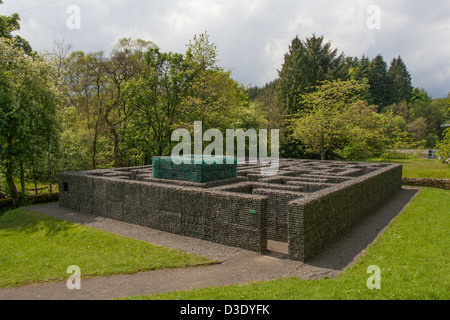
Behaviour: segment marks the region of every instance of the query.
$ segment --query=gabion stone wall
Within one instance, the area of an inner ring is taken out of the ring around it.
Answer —
[[[381,205],[386,202],[402,188],[402,166],[389,166],[370,173],[364,176],[318,191],[305,198],[292,201],[289,206],[289,232],[288,236],[290,258],[294,260],[306,260],[316,254],[322,247],[353,226],[359,219],[375,210]]]
[[[282,159],[280,163],[280,169],[277,175],[268,177],[261,174],[261,165],[237,165],[238,177],[208,182],[183,181],[154,178],[154,166],[68,173],[60,174],[60,205],[75,210],[141,225],[155,229],[238,247],[263,253],[267,248],[268,240],[288,242],[290,259],[304,261],[313,256],[325,245],[347,230],[360,219],[388,200],[402,187],[402,165]]]
[[[435,179],[415,178],[403,178],[403,183],[404,185],[420,187],[425,187],[438,188],[446,190],[450,190],[450,179]]]

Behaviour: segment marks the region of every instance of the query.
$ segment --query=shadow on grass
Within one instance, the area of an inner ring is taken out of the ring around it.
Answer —
[[[75,228],[76,226],[69,222],[45,216],[38,213],[28,211],[26,207],[18,209],[5,211],[2,215],[0,212],[0,232],[4,235],[17,235],[18,233],[27,234],[39,233],[47,237],[53,237],[63,232],[67,232],[71,229]]]

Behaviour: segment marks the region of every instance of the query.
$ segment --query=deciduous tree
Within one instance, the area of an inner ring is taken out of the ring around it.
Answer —
[[[28,55],[32,54],[32,49],[28,41],[18,35],[13,35],[13,33],[20,30],[20,16],[16,13],[10,16],[6,16],[0,15],[0,38],[5,38],[13,40],[12,44],[19,47],[23,49],[24,53]],[[0,5],[4,3],[0,0]]]
[[[60,96],[53,79],[56,75],[55,70],[37,55],[28,56],[22,48],[16,45],[13,39],[0,38],[0,159],[4,165],[6,178],[10,194],[14,200],[18,201],[18,192],[14,179],[15,175],[18,169],[23,182],[24,170],[24,165],[32,162],[40,156],[45,155],[49,156],[52,146],[57,145],[58,135],[58,124],[56,118],[56,106],[60,100]]]
[[[293,133],[293,137],[302,141],[307,146],[309,151],[321,154],[321,159],[325,161],[327,153],[342,148],[348,139],[350,124],[356,124],[352,121],[353,117],[353,105],[361,101],[364,92],[367,88],[367,83],[359,83],[353,80],[349,81],[342,81],[338,80],[332,82],[326,81],[316,88],[315,92],[308,93],[302,96],[302,102],[305,108],[294,116],[291,122],[291,129]]]

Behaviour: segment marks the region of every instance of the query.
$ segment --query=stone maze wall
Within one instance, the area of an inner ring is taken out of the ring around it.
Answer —
[[[280,169],[277,175],[269,177],[261,175],[261,165],[238,165],[238,178],[203,183],[158,179],[154,178],[152,166],[68,173],[60,174],[60,205],[71,209],[144,226],[159,230],[242,248],[263,253],[267,248],[268,240],[288,242],[290,259],[303,261],[315,255],[325,245],[347,230],[362,217],[370,213],[402,188],[402,166],[398,165],[301,160],[286,160],[280,160]]]

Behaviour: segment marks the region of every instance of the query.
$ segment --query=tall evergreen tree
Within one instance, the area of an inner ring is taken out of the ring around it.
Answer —
[[[364,79],[369,79],[369,76],[370,62],[369,58],[363,55],[361,59],[359,59],[354,71],[354,80],[360,81]]]
[[[371,104],[378,105],[381,109],[389,105],[391,101],[391,86],[390,79],[388,75],[388,68],[386,63],[383,57],[379,54],[371,61],[368,74],[369,76],[368,81],[369,79],[370,90],[372,98]]]
[[[394,58],[390,66],[388,73],[389,78],[392,85],[391,90],[391,103],[410,102],[412,96],[412,92],[413,88],[411,82],[411,76],[407,69],[407,68],[400,56],[398,58]]]
[[[285,60],[282,69],[279,73],[280,80],[279,84],[280,96],[283,103],[290,113],[294,113],[302,109],[300,95],[317,90],[313,88],[323,81],[328,80],[330,81],[339,79],[345,80],[349,77],[348,66],[343,53],[339,55],[337,49],[333,49],[330,42],[325,43],[323,36],[318,37],[314,35],[305,41],[301,41],[298,36],[293,39],[288,52],[285,56]]]
[[[355,58],[347,58],[347,62],[349,69],[350,80],[354,80],[361,83],[368,82],[369,76],[370,62],[369,58],[363,55],[361,59]],[[370,87],[367,87],[366,91],[365,91],[363,96],[365,101],[368,103],[372,103],[372,98],[370,90],[369,91]]]

